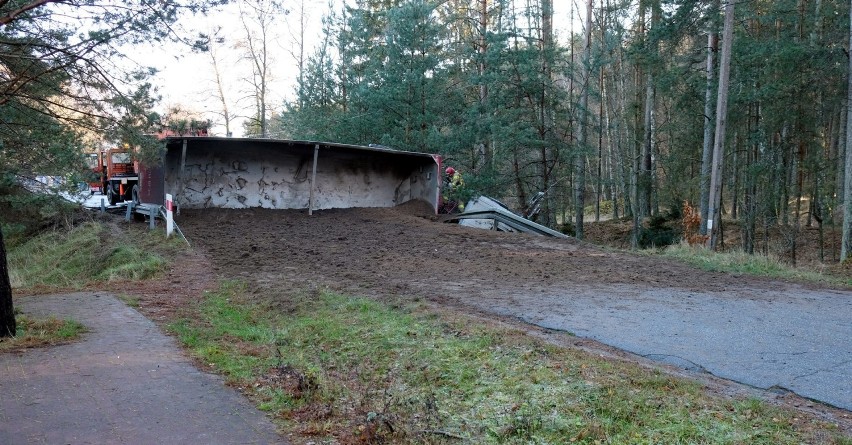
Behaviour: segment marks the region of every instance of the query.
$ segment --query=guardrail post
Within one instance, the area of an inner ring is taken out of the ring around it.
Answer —
[[[153,230],[154,228],[155,230],[156,209],[154,206],[151,206],[149,210],[150,216],[149,225],[149,229]]]
[[[174,229],[173,210],[173,196],[170,194],[166,194],[166,229],[167,237],[171,236]]]
[[[131,200],[127,205],[127,209],[125,217],[125,221],[130,221],[133,210],[133,204],[134,204]]]

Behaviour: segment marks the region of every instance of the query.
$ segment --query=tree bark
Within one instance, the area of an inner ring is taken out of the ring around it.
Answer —
[[[595,217],[595,222],[600,222],[600,206],[602,197],[603,189],[603,126],[598,126],[598,150],[597,167],[596,190]],[[604,83],[604,71],[603,67],[600,71],[599,80],[599,86],[601,93],[601,99],[599,102],[599,109],[598,118],[599,122],[603,122],[604,106],[604,100],[603,91],[605,90]]]
[[[722,50],[720,63],[719,84],[717,95],[716,118],[716,124],[714,140],[713,160],[711,174],[711,194],[710,205],[708,213],[707,228],[710,235],[708,242],[710,248],[715,250],[717,238],[716,234],[719,223],[714,228],[714,221],[720,221],[721,217],[720,207],[721,201],[722,174],[724,155],[724,147],[727,118],[728,86],[729,82],[734,20],[734,0],[728,0],[725,9],[725,15]]]
[[[640,199],[641,179],[641,158],[643,146],[644,130],[642,90],[643,69],[641,64],[637,63],[634,67],[634,84],[635,102],[633,107],[634,111],[634,140],[632,157],[631,186],[632,211],[633,227],[631,239],[631,249],[638,249],[640,233],[642,222],[642,204]],[[645,11],[644,2],[640,1],[639,6],[639,24],[638,37],[644,46],[645,34]]]
[[[651,215],[654,207],[653,200],[655,176],[654,171],[654,161],[656,146],[656,96],[655,73],[654,64],[646,63],[647,74],[645,87],[644,130],[641,158],[640,216],[647,217]],[[649,1],[651,12],[651,30],[655,30],[659,23],[661,14],[659,0]],[[650,40],[646,34],[646,42],[651,45],[645,50],[654,57],[658,51],[657,37]]]
[[[591,59],[591,35],[593,0],[587,0],[586,6],[585,29],[583,60],[583,90],[581,98],[580,114],[581,118],[578,141],[579,149],[575,156],[575,231],[577,239],[583,239],[584,235],[585,182],[585,169],[586,159],[584,155],[586,151],[588,142],[588,102],[591,71],[590,67]]]
[[[479,0],[479,48],[478,48],[480,60],[478,65],[479,77],[479,96],[480,118],[483,123],[486,117],[486,108],[488,100],[488,83],[485,78],[486,68],[487,49],[488,42],[487,38],[488,28],[488,0]],[[480,168],[489,168],[493,167],[493,154],[489,134],[484,134],[480,143],[480,154],[481,158],[480,163]]]
[[[37,0],[26,3],[19,8],[12,11],[0,17],[0,26],[4,26],[13,22],[20,16],[50,3],[60,3],[64,0]]]
[[[640,217],[649,217],[652,213],[652,195],[653,191],[652,180],[652,156],[654,148],[655,132],[654,124],[655,120],[654,112],[655,98],[655,91],[653,75],[649,66],[646,80],[646,84],[644,124],[644,132],[640,164]]]
[[[846,151],[847,139],[849,132],[848,126],[849,124],[849,108],[848,104],[841,108],[839,119],[838,132],[838,142],[836,164],[837,173],[836,188],[837,204],[842,205],[845,201],[845,181]],[[852,67],[850,67],[850,73],[852,73]]]
[[[617,130],[617,153],[618,157],[617,162],[620,167],[621,188],[623,200],[623,215],[626,217],[632,217],[634,213],[633,209],[634,205],[633,196],[633,175],[631,170],[632,162],[630,162],[633,144],[629,141],[627,123],[616,119],[618,125]],[[618,75],[612,76],[617,80],[613,82],[616,91],[617,99],[617,105],[612,112],[617,116],[624,116],[626,122],[628,115],[626,109],[628,101],[625,74],[624,51],[619,47],[617,61]],[[607,121],[613,122],[612,118]]]
[[[757,177],[748,173],[744,175],[745,184],[744,203],[745,220],[744,225],[743,250],[749,254],[754,254],[756,239],[757,195]],[[760,122],[761,104],[758,102],[750,105],[748,124],[748,134],[751,134],[759,129]],[[760,146],[758,141],[753,141],[746,147],[747,157],[745,170],[748,172],[752,166],[757,163],[761,152]]]
[[[734,139],[733,160],[733,170],[731,176],[731,219],[736,220],[739,218],[739,176],[740,172],[739,165],[740,161],[739,157],[740,149],[740,136],[736,131],[733,138]]]
[[[5,245],[2,230],[0,230],[0,337],[12,337],[16,335],[16,322],[14,312],[11,286],[8,271]]]
[[[844,262],[852,251],[852,148],[852,128],[849,127],[852,123],[852,87],[852,57],[849,60],[849,69],[847,81],[847,111],[844,180],[844,198],[841,251],[840,256],[840,262]],[[852,8],[850,8],[850,33],[849,38],[850,48],[852,48]]]

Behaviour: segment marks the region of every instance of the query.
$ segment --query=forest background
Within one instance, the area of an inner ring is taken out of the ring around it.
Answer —
[[[635,246],[645,218],[677,212],[686,200],[702,210],[702,234],[707,230],[712,165],[719,166],[720,209],[742,226],[742,248],[751,254],[769,244],[760,240],[773,228],[782,227],[794,238],[802,226],[838,225],[842,222],[847,116],[849,2],[826,0],[741,1],[733,3],[695,0],[588,1],[574,7],[584,20],[581,29],[569,29],[570,41],[564,46],[554,39],[551,0],[360,1],[326,18],[321,45],[307,59],[299,77],[296,98],[276,116],[275,129],[290,138],[381,145],[440,153],[465,172],[472,190],[506,200],[513,208],[522,208],[539,192],[546,192],[540,223],[563,226],[582,239],[584,219],[633,218]],[[730,56],[719,54],[725,11],[732,15]],[[717,115],[715,108],[722,92],[727,93],[728,112]],[[719,85],[721,69],[730,71],[730,84]],[[722,157],[713,159],[713,145],[718,142]],[[716,127],[724,124],[719,142]]]
[[[229,3],[237,11],[235,32],[216,28],[191,38],[178,25],[191,21],[180,14],[220,6],[221,1],[156,2],[137,0],[117,9],[110,1],[84,0],[68,2],[0,2],[4,18],[4,66],[9,74],[35,69],[12,56],[26,53],[40,62],[39,82],[18,82],[27,75],[4,80],[3,172],[8,184],[16,178],[67,171],[79,154],[102,142],[147,144],[139,135],[170,122],[210,119],[231,134],[243,113],[246,136],[377,144],[401,149],[436,153],[465,174],[468,195],[491,195],[522,211],[538,193],[544,192],[538,222],[584,237],[584,221],[626,218],[633,222],[633,246],[638,246],[649,219],[678,216],[686,200],[701,211],[701,234],[712,219],[711,167],[718,166],[718,209],[741,228],[744,251],[766,253],[769,230],[781,229],[794,243],[804,225],[849,235],[842,226],[847,143],[850,4],[835,0],[721,1],[717,0],[600,0],[566,4],[572,19],[554,31],[554,0],[357,0],[330,4],[319,29],[306,20],[306,1],[244,0]],[[119,62],[127,58],[127,48],[153,44],[180,46],[203,56],[212,79],[209,96],[216,100],[205,115],[177,107],[156,114],[155,70]],[[296,67],[293,91],[283,94],[273,82],[283,63]],[[245,67],[240,89],[224,83],[223,74],[229,64]],[[295,44],[288,47],[289,61],[274,60],[274,49],[285,30]],[[60,30],[51,45],[20,44],[26,39],[53,39],[44,29]],[[724,17],[731,10],[731,38],[722,38]],[[226,60],[225,49],[239,49],[240,60]],[[726,93],[727,111],[716,113],[721,93]],[[77,37],[69,29],[91,29],[87,38]],[[730,71],[730,82],[720,86],[720,73]],[[845,250],[825,258],[833,262],[847,255]],[[119,27],[97,27],[112,20]],[[731,44],[728,57],[719,49]],[[152,13],[152,5],[169,5]]]

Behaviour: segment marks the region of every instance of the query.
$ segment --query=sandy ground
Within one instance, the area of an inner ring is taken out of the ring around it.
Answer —
[[[257,297],[287,305],[291,293],[317,287],[380,298],[424,299],[439,305],[494,319],[518,320],[552,330],[566,331],[698,373],[706,372],[787,395],[787,390],[849,410],[852,406],[852,350],[848,320],[852,319],[852,293],[844,290],[829,290],[757,278],[705,272],[668,260],[605,250],[573,239],[566,240],[488,231],[437,222],[428,209],[414,203],[395,209],[351,209],[314,212],[254,209],[240,210],[215,209],[183,211],[177,222],[194,246],[200,247],[219,277],[245,280]],[[839,416],[848,418],[848,411],[841,410]],[[793,404],[814,405],[801,400]]]

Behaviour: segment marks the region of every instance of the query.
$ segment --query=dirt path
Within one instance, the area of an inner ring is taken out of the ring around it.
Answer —
[[[288,304],[288,289],[299,290],[316,286],[379,297],[420,298],[470,311],[518,318],[544,327],[569,331],[643,355],[690,368],[704,369],[721,376],[763,388],[782,387],[845,409],[852,409],[852,347],[847,339],[852,338],[852,292],[829,291],[749,277],[703,272],[668,260],[605,251],[581,242],[485,231],[433,222],[426,209],[413,205],[397,209],[359,209],[320,211],[311,217],[300,211],[226,210],[184,211],[178,222],[191,241],[206,251],[214,267],[221,276],[246,279],[258,297]]]

